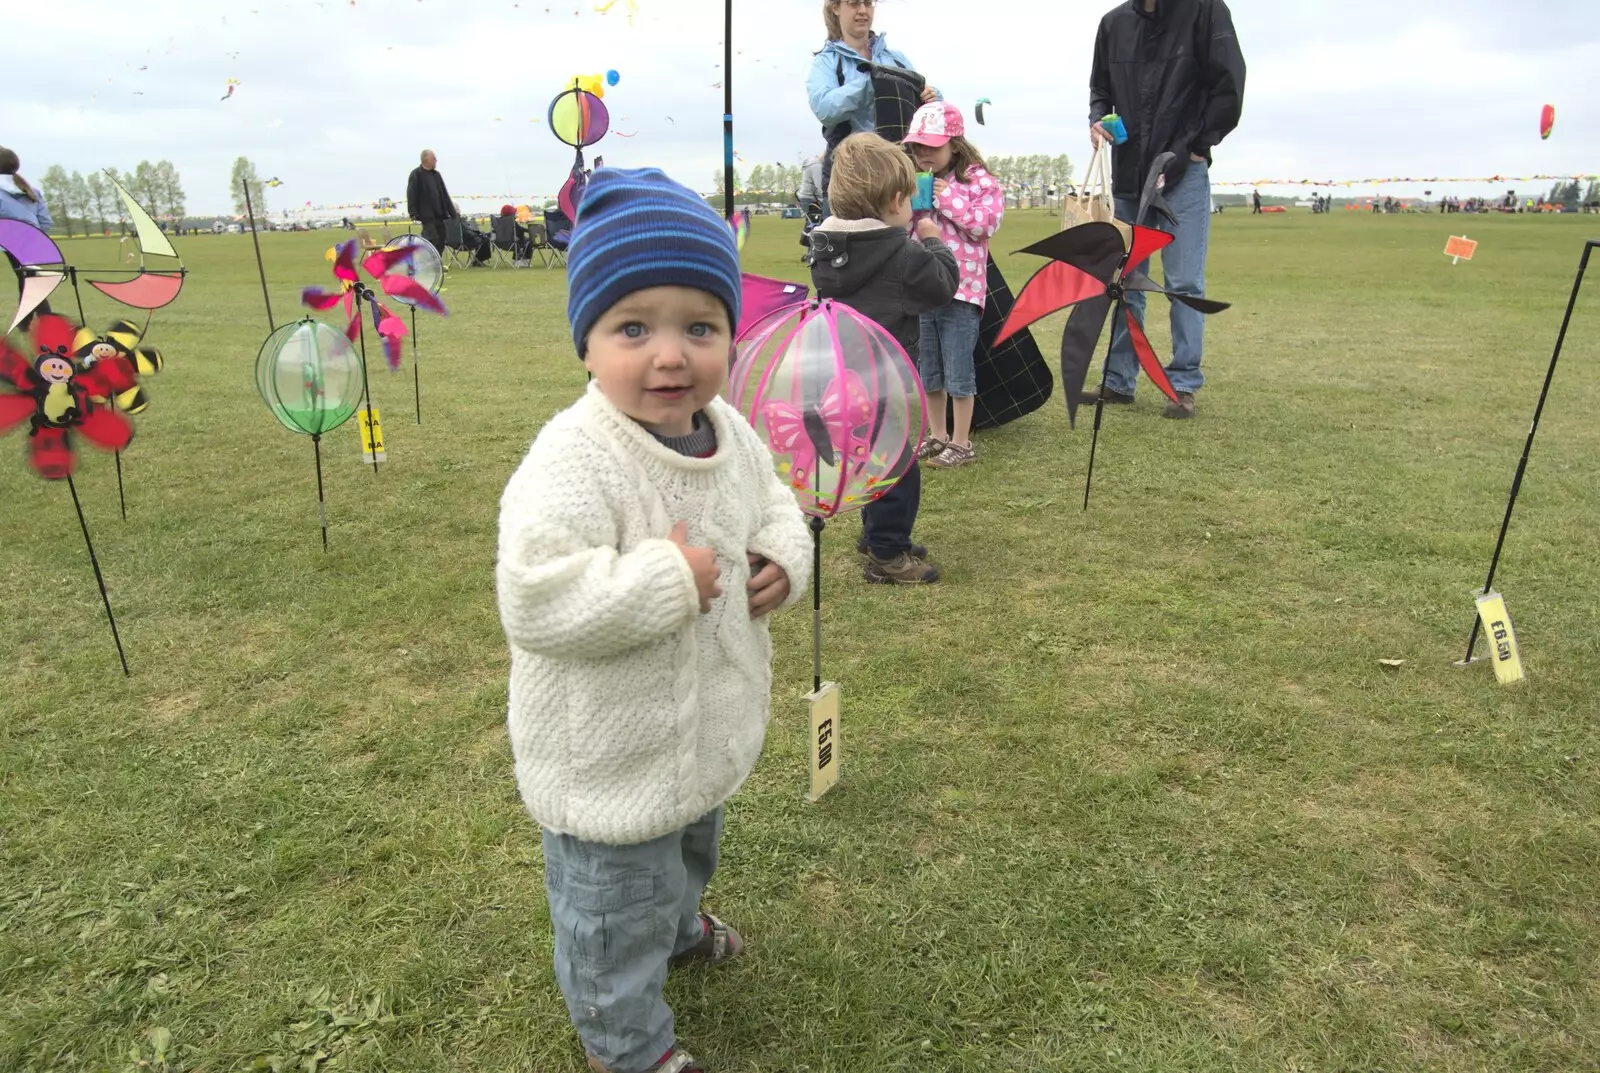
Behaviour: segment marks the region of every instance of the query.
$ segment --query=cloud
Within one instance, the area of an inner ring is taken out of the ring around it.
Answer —
[[[231,204],[228,171],[239,154],[285,180],[272,205],[335,204],[398,196],[421,147],[435,148],[454,192],[533,196],[557,190],[573,158],[542,122],[549,100],[571,75],[618,69],[623,81],[606,95],[615,128],[637,136],[606,139],[595,149],[615,166],[659,165],[691,185],[709,189],[722,158],[722,3],[717,0],[641,0],[631,28],[622,5],[598,14],[592,0],[245,0],[245,6],[166,0],[159,12],[110,0],[74,0],[71,20],[73,64],[42,47],[10,51],[5,136],[35,175],[55,163],[81,171],[165,157],[178,165],[193,212],[223,211]],[[1231,6],[1249,66],[1244,125],[1219,148],[1215,177],[1574,173],[1600,170],[1589,148],[1600,141],[1595,72],[1600,69],[1600,30],[1587,3],[1545,0],[1510,9],[1489,0],[1458,0],[1445,8],[1363,0],[1239,0]],[[1086,152],[1087,84],[1095,27],[1108,3],[1016,0],[977,20],[968,0],[880,0],[877,25],[955,104],[990,97],[989,124],[971,132],[987,154]],[[746,163],[793,162],[820,150],[821,129],[805,105],[804,79],[823,34],[817,0],[745,0],[735,8],[734,112],[737,149]],[[61,10],[29,4],[7,15],[7,36],[41,43],[59,38]],[[1537,139],[1537,111],[1547,101],[1558,105],[1558,131],[1548,143]],[[229,77],[241,82],[232,100],[219,101]]]

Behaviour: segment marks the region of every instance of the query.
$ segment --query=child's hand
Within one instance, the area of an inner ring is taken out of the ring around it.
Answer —
[[[949,188],[949,183],[941,178],[935,178],[933,185],[935,195],[941,197],[944,195]]]
[[[941,237],[940,228],[934,220],[928,218],[924,218],[917,221],[916,232],[919,239],[936,239]]]
[[[790,594],[790,583],[786,571],[780,566],[754,553],[749,553],[748,558],[753,573],[747,585],[749,596],[749,612],[752,619],[759,618],[778,608]]]
[[[922,103],[926,104],[938,98],[938,90],[934,87],[928,84],[922,91],[920,97]]]
[[[708,612],[712,600],[721,595],[721,590],[717,583],[719,572],[716,563],[714,550],[708,547],[691,546],[687,544],[687,523],[680,521],[671,530],[668,539],[677,545],[692,570],[698,590],[701,614]]]

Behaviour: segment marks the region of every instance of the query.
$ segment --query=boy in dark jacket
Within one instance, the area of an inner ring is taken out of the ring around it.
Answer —
[[[838,145],[828,187],[832,215],[812,231],[808,259],[818,297],[835,299],[873,320],[895,337],[916,365],[921,316],[952,301],[960,278],[954,254],[938,237],[938,226],[928,219],[918,223],[916,239],[908,233],[916,184],[915,172],[905,151],[869,131],[850,136]],[[904,477],[886,494],[863,509],[863,534],[857,549],[868,557],[864,575],[868,582],[888,584],[925,584],[939,580],[938,568],[926,561],[926,549],[912,543],[911,537],[920,501],[921,478],[918,463],[913,459]]]

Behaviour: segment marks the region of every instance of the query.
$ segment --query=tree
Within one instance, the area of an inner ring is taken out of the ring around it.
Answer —
[[[159,192],[158,196],[153,197],[153,211],[159,211],[175,223],[180,222],[185,214],[185,196],[176,167],[171,161],[163,159],[155,165],[155,177]],[[154,205],[159,205],[159,210],[154,209]]]
[[[242,216],[246,214],[247,208],[243,187],[247,185],[249,190],[249,200],[258,219],[266,214],[266,205],[263,182],[258,177],[254,163],[242,156],[235,160],[232,169],[231,178],[232,196],[236,214]]]
[[[156,216],[160,211],[159,202],[160,186],[156,167],[147,160],[141,160],[132,175],[132,183],[128,187],[138,203],[148,212]]]
[[[74,171],[69,178],[67,197],[69,215],[76,215],[82,224],[83,231],[86,236],[90,233],[89,220],[93,213],[93,202],[87,183],[81,173]]]
[[[1592,180],[1589,183],[1583,199],[1585,204],[1600,202],[1600,181]]]
[[[127,231],[127,224],[128,220],[125,206],[122,201],[121,197],[116,195],[115,190],[111,190],[113,203],[112,207],[119,225],[119,233],[125,235]],[[131,189],[129,185],[133,179],[130,175],[118,174],[115,169],[107,169],[109,178],[114,178],[126,189]]]
[[[773,185],[771,170],[766,164],[759,164],[751,169],[745,188],[754,193],[765,193],[770,191]]]
[[[70,204],[70,178],[59,164],[50,167],[41,180],[41,189],[47,205],[53,209],[53,213],[57,218],[57,223],[71,237]]]
[[[108,233],[107,220],[115,194],[100,172],[91,172],[85,179],[91,205],[93,218],[97,221],[101,232]]]

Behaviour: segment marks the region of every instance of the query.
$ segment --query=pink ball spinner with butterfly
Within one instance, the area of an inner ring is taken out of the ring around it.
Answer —
[[[828,299],[779,309],[751,326],[740,338],[727,396],[771,448],[781,477],[791,486],[803,511],[823,520],[860,508],[885,494],[908,470],[926,430],[926,401],[920,379],[908,356],[892,336],[872,320]]]

